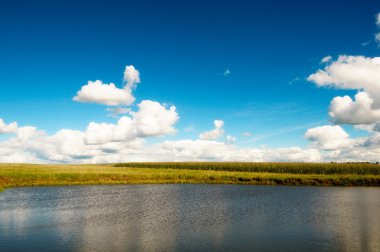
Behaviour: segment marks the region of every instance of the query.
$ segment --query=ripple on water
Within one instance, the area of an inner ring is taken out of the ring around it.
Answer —
[[[0,251],[106,251],[244,251],[250,250],[281,251],[307,250],[312,251],[380,251],[380,188],[374,188],[253,186],[220,185],[114,185],[110,186],[79,186],[16,188],[7,190],[0,194]]]

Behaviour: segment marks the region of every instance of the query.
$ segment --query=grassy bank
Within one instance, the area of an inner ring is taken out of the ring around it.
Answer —
[[[174,168],[169,165],[165,166],[164,163],[153,163],[157,165],[152,167],[152,163],[147,163],[150,165],[136,167],[129,165],[47,165],[17,164],[0,164],[0,188],[23,186],[58,185],[110,184],[124,184],[195,183],[242,184],[267,185],[328,185],[351,186],[380,186],[380,176],[377,171],[367,170],[367,173],[362,171],[354,173],[334,173],[320,174],[302,172],[296,173],[292,170],[293,174],[284,169],[283,173],[271,171],[267,172],[245,171],[228,170],[229,168],[213,170],[211,169],[193,169],[195,163],[189,163],[192,168],[188,167]],[[201,166],[207,164],[203,163],[197,163]],[[232,162],[228,165],[232,167]],[[359,165],[357,169],[362,169]],[[380,169],[377,167],[373,169]]]

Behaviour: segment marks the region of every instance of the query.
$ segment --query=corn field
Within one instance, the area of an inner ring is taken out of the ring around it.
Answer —
[[[380,175],[380,164],[364,163],[295,163],[263,162],[133,162],[131,163],[120,163],[113,165],[116,167],[147,168],[156,168],[179,169],[202,170],[227,171],[256,172],[280,173],[299,174],[350,174],[365,175],[369,174],[376,175]]]

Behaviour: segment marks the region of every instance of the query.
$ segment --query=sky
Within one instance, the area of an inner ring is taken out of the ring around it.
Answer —
[[[98,163],[140,161],[282,161],[313,162],[380,161],[380,57],[380,6],[373,0],[321,1],[279,0],[255,1],[186,1],[83,1],[36,1],[0,0],[0,162],[61,163]]]

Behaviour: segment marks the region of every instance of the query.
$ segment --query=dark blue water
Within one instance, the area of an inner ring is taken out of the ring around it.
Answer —
[[[258,186],[206,185],[115,185],[113,186],[79,186],[22,188],[9,189],[0,194],[0,251],[380,251],[380,188],[307,187]]]

